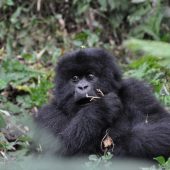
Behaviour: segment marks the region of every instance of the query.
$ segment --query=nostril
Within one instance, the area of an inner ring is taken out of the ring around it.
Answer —
[[[87,89],[88,87],[88,85],[84,86],[84,89]]]
[[[88,85],[84,85],[86,86],[79,86],[78,89],[80,90],[84,90],[88,88]]]
[[[79,85],[78,89],[83,90],[84,88],[80,86]]]

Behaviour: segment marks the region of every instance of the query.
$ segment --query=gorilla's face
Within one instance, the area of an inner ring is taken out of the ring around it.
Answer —
[[[120,87],[121,75],[119,69],[115,63],[114,59],[111,55],[100,49],[91,48],[89,49],[84,49],[71,53],[67,54],[63,57],[61,59],[58,64],[56,72],[57,72],[56,79],[56,95],[59,101],[67,101],[67,103],[74,103],[78,105],[88,104],[92,96],[95,97],[99,97],[97,90],[103,91],[102,93],[106,94],[112,91],[116,92]]]
[[[70,83],[70,88],[71,86],[74,92],[74,99],[76,103],[82,105],[80,104],[85,104],[90,102],[90,97],[88,96],[94,96],[98,95],[96,93],[96,88],[98,80],[98,77],[93,73],[84,72],[86,73],[82,75],[79,75],[77,72],[77,75],[73,75],[69,83]]]

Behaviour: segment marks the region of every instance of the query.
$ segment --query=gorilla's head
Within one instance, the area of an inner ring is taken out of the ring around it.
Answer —
[[[73,104],[80,105],[86,104],[89,102],[89,98],[86,96],[98,96],[97,89],[100,89],[105,95],[111,91],[116,93],[120,87],[121,81],[121,74],[120,70],[115,62],[115,58],[104,50],[95,48],[87,48],[65,54],[63,57],[60,58],[56,70],[56,77],[55,81],[56,87],[56,99],[59,105],[61,102],[63,106],[65,104],[69,105]]]

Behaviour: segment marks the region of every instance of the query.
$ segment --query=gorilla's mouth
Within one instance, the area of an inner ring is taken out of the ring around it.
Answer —
[[[85,97],[80,99],[75,103],[78,105],[83,105],[87,104],[91,102],[90,99],[90,98]]]

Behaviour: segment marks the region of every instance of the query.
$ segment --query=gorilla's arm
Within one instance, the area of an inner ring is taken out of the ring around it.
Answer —
[[[129,139],[128,149],[129,155],[141,157],[146,157],[151,158],[155,157],[159,155],[163,155],[164,157],[168,157],[170,154],[170,149],[169,151],[170,145],[170,118],[166,118],[164,119],[160,119],[159,121],[152,123],[154,122],[148,123],[142,123],[135,126],[131,131],[131,135]]]
[[[122,120],[121,126],[111,128],[110,130],[110,134],[109,134],[112,138],[115,144],[115,149],[114,147],[113,154],[116,156],[127,156],[136,157],[147,158],[151,158],[151,159],[160,155],[164,156],[164,157],[168,158],[170,154],[170,150],[167,148],[170,148],[170,118],[163,118],[156,122],[147,122],[149,123],[142,122],[135,125],[131,127],[124,121],[124,123]]]
[[[132,79],[127,79],[123,80],[122,87],[120,97],[122,101],[124,108],[130,118],[132,118],[133,123],[139,123],[137,122],[143,120],[143,115],[145,118],[148,114],[149,117],[152,116],[152,120],[159,120],[159,118],[166,116],[167,116],[168,113],[156,98],[153,94],[153,92],[152,88],[148,84],[143,81],[138,80],[134,79],[130,78]],[[137,119],[138,117],[138,121]],[[134,118],[134,122],[133,120]]]
[[[121,118],[120,122],[117,122],[111,130],[111,136],[117,143],[114,151],[115,155],[127,155],[135,157],[152,158],[159,155],[167,156],[170,155],[170,150],[167,148],[170,148],[170,114],[164,109],[153,95],[152,91],[148,85],[140,81],[132,79],[129,79],[124,82],[124,86],[122,90],[122,101],[125,108],[127,117]]]
[[[53,102],[49,104],[44,106],[38,111],[38,116],[34,119],[40,128],[41,126],[47,130],[47,133],[49,130],[49,132],[53,131],[51,132],[55,135],[62,131],[61,130],[65,128],[66,124],[68,124],[69,120],[69,117],[58,109],[57,106],[58,105],[54,102]]]
[[[96,141],[101,139],[101,135],[102,131],[106,129],[112,122],[113,121],[117,118],[120,112],[121,108],[121,104],[119,99],[118,96],[113,93],[111,93],[96,101],[90,103],[85,107],[80,110],[77,114],[70,122],[66,128],[62,131],[60,133],[61,143],[62,141],[63,146],[62,150],[63,154],[69,155],[72,154],[77,153],[81,150],[82,152],[84,147],[84,152],[89,152],[88,149],[92,148],[93,152],[95,150],[96,146],[100,146],[100,141]],[[89,148],[88,145],[92,147]],[[94,146],[91,145],[94,144]]]

